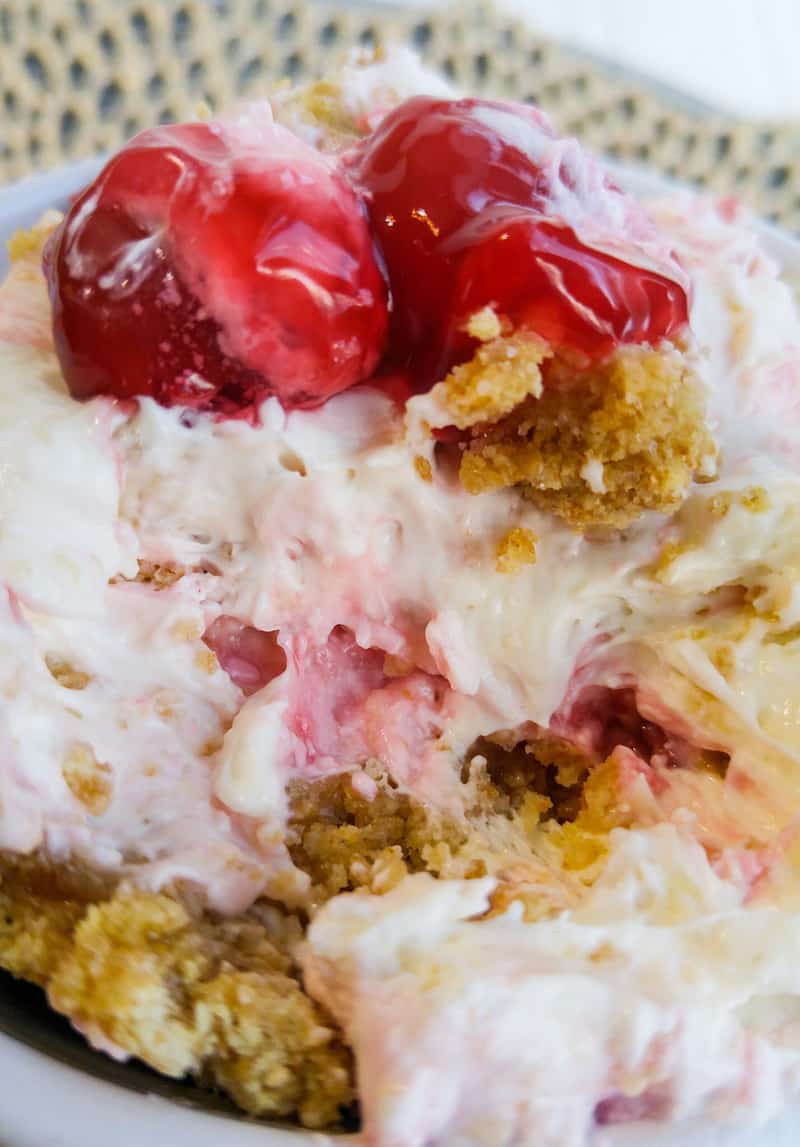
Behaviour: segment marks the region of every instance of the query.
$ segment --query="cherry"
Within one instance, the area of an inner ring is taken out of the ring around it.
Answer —
[[[341,174],[321,155],[272,121],[268,105],[256,104],[234,121],[161,127],[140,134],[107,163],[95,181],[77,199],[53,237],[45,256],[57,350],[70,393],[81,399],[103,394],[123,398],[149,394],[165,405],[183,404],[228,415],[251,414],[265,396],[276,394],[286,406],[313,406],[370,375],[382,351],[387,319],[386,291],[361,205]]]
[[[573,141],[558,139],[542,112],[525,105],[471,99],[442,100],[420,97],[402,103],[382,120],[375,132],[343,158],[352,180],[365,197],[373,230],[386,264],[392,299],[390,358],[399,366],[415,366],[421,386],[432,382],[475,345],[462,331],[470,315],[490,304],[515,326],[535,331],[554,345],[573,348],[592,358],[603,357],[620,343],[652,343],[676,333],[687,321],[688,303],[682,272],[641,207],[615,186],[599,165]]]
[[[248,625],[233,617],[221,615],[207,628],[202,640],[215,654],[221,666],[236,684],[247,696],[257,692],[286,669],[286,655],[278,643],[278,631],[263,631]]]

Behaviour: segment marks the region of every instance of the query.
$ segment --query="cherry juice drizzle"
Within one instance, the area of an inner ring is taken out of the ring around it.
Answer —
[[[387,312],[385,287],[361,205],[344,178],[312,149],[268,120],[257,142],[206,124],[186,124],[145,132],[116,155],[75,203],[46,251],[45,266],[50,288],[56,346],[68,386],[75,397],[149,395],[166,405],[186,405],[234,417],[274,393],[289,407],[314,405],[371,375],[383,348]]]
[[[365,194],[372,230],[385,261],[393,301],[390,354],[396,363],[414,367],[423,388],[438,378],[473,345],[462,329],[470,316],[489,304],[514,327],[533,331],[556,347],[569,347],[591,358],[603,357],[621,343],[654,343],[675,333],[688,319],[686,292],[668,273],[635,265],[583,243],[574,230],[597,210],[596,162],[574,145],[563,148],[561,161],[552,163],[560,143],[546,119],[536,109],[523,105],[468,99],[453,101],[418,97],[394,109],[346,161],[355,184]],[[598,191],[622,220],[638,208],[605,176]]]

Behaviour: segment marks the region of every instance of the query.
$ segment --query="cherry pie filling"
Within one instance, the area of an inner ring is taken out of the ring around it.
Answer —
[[[581,152],[567,148],[558,167],[537,165],[535,143],[555,140],[551,127],[533,107],[470,99],[436,100],[420,97],[398,105],[369,136],[331,161],[266,119],[255,132],[234,123],[173,125],[145,131],[119,152],[76,200],[48,246],[45,262],[58,353],[67,384],[76,399],[103,394],[122,400],[149,394],[162,403],[210,410],[222,417],[255,417],[259,402],[274,394],[287,409],[321,404],[332,395],[387,370],[405,372],[411,391],[427,390],[478,345],[466,330],[470,317],[489,306],[510,330],[529,333],[585,362],[606,358],[622,345],[658,344],[679,334],[688,322],[688,299],[680,266],[668,255],[644,259],[630,235],[649,235],[646,218],[606,175],[599,190],[609,200],[611,251],[580,237],[590,229],[598,191]]]

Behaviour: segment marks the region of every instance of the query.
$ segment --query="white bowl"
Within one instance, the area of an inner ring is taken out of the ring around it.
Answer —
[[[203,1110],[112,1083],[69,1066],[0,1033],[0,1147],[140,1147],[148,1143],[156,1147],[331,1147],[360,1147],[360,1136],[331,1136],[246,1120]],[[796,1147],[800,1139],[800,1109],[762,1128],[693,1123],[682,1125],[632,1124],[597,1131],[594,1147]],[[0,278],[6,270],[5,240],[18,228],[32,225],[47,207],[63,206],[66,198],[90,180],[102,161],[92,158],[0,189]],[[758,225],[765,246],[793,277],[800,277],[800,243],[767,224]],[[621,183],[637,195],[663,194],[672,184],[652,172],[615,166],[614,171]]]

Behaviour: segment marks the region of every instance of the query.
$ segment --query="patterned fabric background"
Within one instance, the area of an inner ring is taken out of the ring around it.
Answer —
[[[201,101],[215,109],[237,96],[263,92],[280,80],[317,76],[335,67],[353,45],[370,46],[395,40],[410,42],[427,58],[470,89],[538,101],[562,128],[619,159],[646,164],[725,193],[733,192],[789,229],[800,231],[800,123],[764,124],[738,122],[543,40],[484,4],[462,3],[435,15],[405,4],[388,13],[363,3],[347,5],[279,0],[0,0],[0,182],[116,145],[152,122],[191,116]]]

